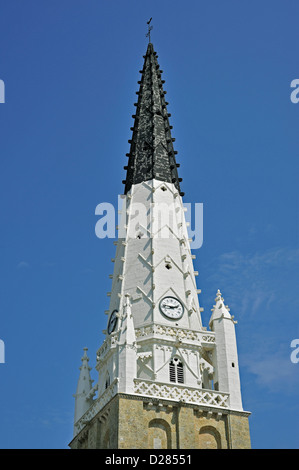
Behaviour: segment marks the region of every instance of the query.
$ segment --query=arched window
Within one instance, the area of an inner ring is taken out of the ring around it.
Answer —
[[[162,419],[154,419],[149,422],[148,427],[148,449],[171,449],[171,430],[170,426],[168,422]]]
[[[220,449],[221,447],[221,438],[220,434],[214,427],[210,426],[204,426],[200,429],[199,434],[199,449]]]
[[[182,362],[176,357],[174,357],[171,361],[169,365],[169,372],[170,382],[179,383],[184,383],[184,371]]]

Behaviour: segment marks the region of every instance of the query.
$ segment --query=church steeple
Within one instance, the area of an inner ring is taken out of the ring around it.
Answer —
[[[131,128],[132,132],[132,137],[129,141],[130,145],[130,152],[126,155],[129,157],[128,164],[125,168],[127,171],[126,179],[122,182],[125,184],[125,194],[127,194],[133,184],[136,184],[153,179],[172,183],[180,193],[180,179],[178,175],[176,159],[173,144],[174,140],[171,135],[171,126],[169,122],[170,115],[167,111],[167,103],[165,100],[166,91],[163,90],[162,70],[160,68],[157,60],[158,56],[154,50],[153,44],[149,42],[144,59],[144,65],[142,70],[140,70],[141,76],[139,92],[137,90],[138,100],[135,104],[137,113],[133,116],[135,125]]]
[[[129,449],[144,449],[239,448],[250,447],[248,412],[243,411],[241,399],[234,322],[218,290],[209,331],[203,326],[196,279],[198,273],[194,268],[186,219],[172,136],[160,67],[152,43],[149,42],[144,59],[132,132],[123,199],[115,257],[111,260],[114,266],[108,308],[105,312],[107,316],[107,329],[103,330],[105,338],[96,355],[97,383],[92,388],[89,374],[88,359],[85,352],[76,395],[76,408],[72,448]]]

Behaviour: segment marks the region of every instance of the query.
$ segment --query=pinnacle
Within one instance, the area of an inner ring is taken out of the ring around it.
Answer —
[[[209,324],[211,325],[214,320],[218,318],[224,318],[231,319],[232,321],[233,317],[230,314],[230,310],[228,306],[224,304],[224,300],[222,296],[221,292],[218,288],[217,292],[216,297],[215,299],[216,303],[211,310],[213,312],[212,313]]]
[[[92,381],[90,375],[91,366],[90,368],[88,365],[89,359],[87,355],[87,350],[89,349],[85,347],[84,349],[83,347],[84,353],[82,359],[81,357],[82,365],[78,368],[80,369],[80,373],[77,387],[77,391],[76,394],[78,395],[81,393],[85,393],[85,392],[90,390],[92,385]]]

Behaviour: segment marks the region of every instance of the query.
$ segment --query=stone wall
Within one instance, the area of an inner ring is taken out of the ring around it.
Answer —
[[[131,449],[207,449],[227,448],[238,449],[251,447],[249,430],[248,413],[197,406],[163,400],[156,400],[143,397],[136,397],[123,394],[118,394],[93,418],[73,440],[70,444],[70,448]]]

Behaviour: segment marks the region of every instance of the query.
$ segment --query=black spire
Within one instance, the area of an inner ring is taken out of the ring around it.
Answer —
[[[180,179],[177,172],[178,163],[176,165],[175,154],[177,153],[173,148],[173,141],[170,130],[172,127],[169,123],[169,115],[167,112],[165,97],[166,92],[163,89],[164,80],[161,79],[162,70],[160,70],[157,60],[158,56],[154,50],[152,43],[149,43],[146,54],[144,57],[144,65],[141,74],[140,87],[137,93],[139,102],[135,103],[137,113],[133,115],[134,121],[134,125],[132,128],[132,139],[129,140],[130,146],[130,151],[127,155],[129,158],[128,165],[124,167],[127,171],[126,180],[122,181],[125,185],[125,194],[129,191],[132,185],[155,178],[162,181],[173,183],[180,193]]]

